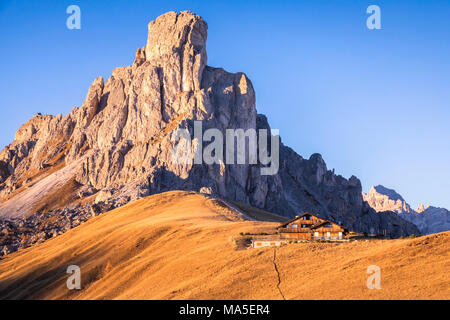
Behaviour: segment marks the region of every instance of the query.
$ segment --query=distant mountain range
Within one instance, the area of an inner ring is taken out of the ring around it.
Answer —
[[[441,232],[450,230],[450,211],[444,208],[441,208],[430,206],[425,207],[422,203],[417,210],[413,210],[409,204],[405,201],[403,197],[394,190],[379,185],[371,188],[367,194],[363,193],[363,199],[374,209],[378,212],[390,211],[395,212],[401,216],[402,218],[415,224],[423,234],[428,234]]]

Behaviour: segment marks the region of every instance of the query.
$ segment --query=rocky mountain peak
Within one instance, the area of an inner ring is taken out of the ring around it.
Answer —
[[[148,26],[148,38],[145,50],[146,60],[159,67],[172,69],[175,73],[174,85],[180,88],[180,91],[184,91],[199,90],[204,69],[207,64],[206,44],[208,27],[205,21],[199,16],[189,11],[178,12],[169,12],[160,16],[154,21],[150,22]]]
[[[391,211],[395,212],[404,219],[416,225],[419,229],[421,233],[426,234],[435,233],[450,230],[450,212],[443,208],[438,208],[427,205],[426,207],[422,204],[419,205],[417,211],[413,210],[407,202],[394,190],[380,185],[371,188],[367,195],[363,193],[363,198],[368,204],[372,208],[379,212]]]
[[[380,214],[363,203],[361,183],[356,177],[346,179],[328,170],[323,157],[316,153],[306,160],[280,141],[278,171],[270,175],[261,175],[262,162],[241,164],[217,162],[212,163],[187,161],[179,163],[173,160],[177,130],[186,130],[191,135],[192,151],[186,156],[192,160],[195,151],[206,147],[208,143],[193,137],[196,122],[201,120],[202,130],[214,129],[224,136],[227,129],[254,130],[266,129],[270,134],[271,129],[266,117],[257,113],[254,86],[244,73],[230,73],[221,68],[207,66],[206,40],[207,36],[207,24],[202,18],[189,11],[167,13],[150,22],[146,47],[137,49],[133,64],[129,66],[114,69],[108,79],[98,78],[94,80],[81,107],[76,107],[66,116],[36,116],[19,129],[15,140],[0,153],[0,218],[18,218],[48,212],[80,216],[83,211],[84,217],[98,211],[98,207],[109,209],[152,194],[173,190],[208,191],[212,196],[240,202],[288,217],[293,217],[300,212],[307,211],[342,223],[352,230],[363,232],[373,230],[393,236],[406,235],[419,232],[414,225],[393,214]],[[269,134],[268,146],[272,138]]]
[[[375,192],[379,194],[385,195],[389,197],[389,199],[396,201],[400,200],[401,201],[405,201],[402,196],[395,191],[395,190],[387,188],[381,185],[376,185],[378,186],[373,186],[371,189],[372,192]]]
[[[427,205],[425,208],[425,205],[421,204],[419,204],[419,206],[417,210],[416,211],[417,213],[421,213],[425,212],[428,208],[433,208],[429,206],[431,205]]]
[[[435,207],[427,205],[426,207],[421,204],[419,208],[415,214],[403,215],[404,219],[405,219],[413,223],[420,229],[423,234],[426,234],[442,232],[450,230],[450,211],[444,208]]]
[[[404,200],[402,196],[392,189],[387,188],[381,185],[373,186],[367,194],[363,193],[363,199],[373,208],[378,212],[391,211],[398,213],[414,213],[409,204]]]
[[[426,210],[423,204],[419,204],[419,206],[417,210],[418,213],[421,213],[425,211]]]

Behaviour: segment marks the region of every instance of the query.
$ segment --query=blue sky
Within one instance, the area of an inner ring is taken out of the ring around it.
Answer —
[[[208,1],[16,1],[0,0],[0,78],[1,106],[3,121],[0,130],[0,147],[9,144],[20,125],[38,112],[49,114],[67,113],[75,106],[81,106],[92,80],[100,75],[109,77],[113,68],[133,63],[136,48],[146,45],[147,23],[167,11],[191,10],[204,17],[208,24],[208,61],[211,66],[222,67],[231,72],[244,71],[252,81],[257,93],[257,109],[268,116],[272,128],[278,128],[284,142],[306,158],[316,152],[322,154],[329,168],[346,177],[354,175],[361,179],[365,192],[373,185],[381,184],[395,189],[415,207],[421,202],[450,208],[450,1],[356,1],[348,0],[276,1],[232,1],[212,3]],[[66,25],[66,9],[71,3],[81,7],[82,30],[67,30]],[[367,30],[366,25],[366,9],[371,3],[381,7],[381,30]]]

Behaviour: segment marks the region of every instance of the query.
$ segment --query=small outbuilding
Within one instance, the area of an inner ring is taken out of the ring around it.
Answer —
[[[252,248],[271,247],[278,247],[287,244],[287,240],[279,239],[266,239],[262,238],[264,239],[253,239],[252,242]]]

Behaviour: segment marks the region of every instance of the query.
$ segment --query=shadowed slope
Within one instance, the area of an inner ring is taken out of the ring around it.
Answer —
[[[273,248],[243,250],[237,251],[232,237],[237,237],[240,232],[272,232],[277,223],[268,222],[246,221],[242,215],[217,200],[193,193],[175,191],[147,197],[93,219],[84,224],[42,244],[9,255],[0,261],[0,299],[31,298],[36,299],[281,299],[283,294],[286,299],[353,298],[406,298],[449,298],[449,233],[405,240],[358,242],[341,244],[325,243],[294,244],[276,249],[276,256]],[[373,264],[380,266],[382,271],[381,290],[368,290],[366,286],[366,267]],[[66,268],[73,264],[81,267],[82,290],[68,290],[66,286]]]

